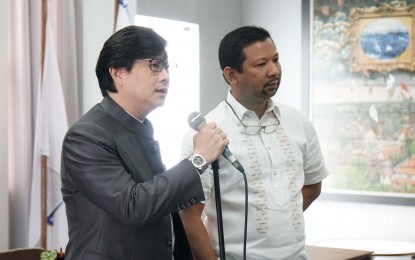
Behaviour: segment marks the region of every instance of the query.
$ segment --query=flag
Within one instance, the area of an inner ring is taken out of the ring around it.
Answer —
[[[125,27],[130,25],[130,14],[129,12],[127,0],[118,0],[118,10],[116,20],[115,32]]]
[[[33,157],[32,172],[32,180],[30,210],[29,227],[29,247],[40,246],[41,226],[41,155],[47,156],[47,185],[46,189],[47,195],[47,250],[58,250],[61,248],[65,248],[68,241],[68,231],[65,207],[62,199],[61,188],[60,167],[61,149],[64,136],[68,128],[68,124],[60,74],[58,64],[57,55],[49,17],[47,18],[46,25],[45,46],[42,87],[38,96],[38,106],[36,112],[36,118]]]

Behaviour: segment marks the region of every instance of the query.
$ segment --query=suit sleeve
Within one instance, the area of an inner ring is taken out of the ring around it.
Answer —
[[[153,220],[187,207],[204,199],[203,191],[199,175],[191,163],[187,160],[183,160],[175,166],[161,174],[157,174],[143,182],[137,183],[132,177],[131,173],[127,171],[119,154],[113,136],[104,129],[92,124],[80,124],[68,131],[63,144],[62,153],[62,179],[63,183],[62,190],[64,196],[77,196],[78,192],[105,211],[127,222],[142,226]],[[145,176],[153,176],[152,171],[139,173]],[[144,158],[137,158],[137,163],[146,163]]]

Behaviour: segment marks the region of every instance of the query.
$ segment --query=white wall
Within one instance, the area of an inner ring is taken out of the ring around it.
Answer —
[[[270,33],[277,47],[279,53],[280,61],[282,68],[282,79],[280,87],[274,99],[280,102],[290,105],[299,109],[303,108],[301,95],[302,91],[301,76],[301,23],[302,19],[301,12],[301,1],[297,0],[292,1],[274,0],[263,0],[257,1],[243,0],[243,25],[257,25],[267,29]]]
[[[0,129],[0,202],[0,235],[0,250],[8,249],[9,245],[9,207],[8,184],[8,171],[7,154],[8,150],[7,129],[7,119],[8,109],[7,111],[8,102],[7,100],[8,96],[8,84],[1,84],[0,107]],[[7,46],[5,38],[4,36],[3,39],[0,43],[0,77],[3,82],[7,82],[8,69],[7,68]],[[7,24],[8,26],[7,17],[8,19],[7,13],[8,1],[0,1],[0,25],[0,35],[7,35]]]
[[[415,208],[410,206],[401,206],[378,204],[339,202],[323,200],[318,200],[305,212],[306,222],[306,227],[307,243],[312,244],[320,241],[332,239],[354,239],[358,238],[367,239],[384,239],[399,240],[415,242],[415,225],[413,225],[415,213]]]
[[[97,103],[101,101],[102,97],[99,87],[95,72],[95,65],[101,49],[106,39],[113,33],[114,19],[114,5],[115,1],[111,0],[90,0],[86,1],[82,0],[77,0],[77,12],[81,14],[82,27],[77,29],[80,31],[80,36],[78,39],[78,47],[82,48],[81,54],[79,57],[80,74],[82,91],[81,92],[82,102],[79,102],[82,104],[81,111],[84,113]]]

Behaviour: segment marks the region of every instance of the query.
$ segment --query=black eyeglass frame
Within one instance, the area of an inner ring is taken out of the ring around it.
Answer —
[[[151,71],[156,72],[160,72],[164,69],[163,68],[168,72],[170,66],[168,61],[165,61],[161,59],[145,58],[147,59],[138,59],[136,60],[145,61],[149,61],[149,66]]]

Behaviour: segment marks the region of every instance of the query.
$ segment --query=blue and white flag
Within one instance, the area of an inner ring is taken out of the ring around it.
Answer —
[[[131,25],[130,14],[128,6],[127,0],[118,0],[119,3],[117,16],[116,19],[115,31],[117,31],[127,26]]]
[[[28,241],[29,247],[40,246],[41,230],[41,155],[47,156],[47,185],[46,183],[47,201],[46,211],[47,217],[47,250],[58,250],[62,247],[64,249],[68,241],[68,228],[66,216],[65,206],[62,200],[60,171],[61,157],[61,150],[64,136],[68,128],[68,123],[63,93],[62,84],[58,63],[58,59],[52,31],[51,21],[47,17],[46,24],[45,47],[42,87],[38,97],[38,106],[36,112],[36,117],[33,158],[29,229],[29,237]]]

